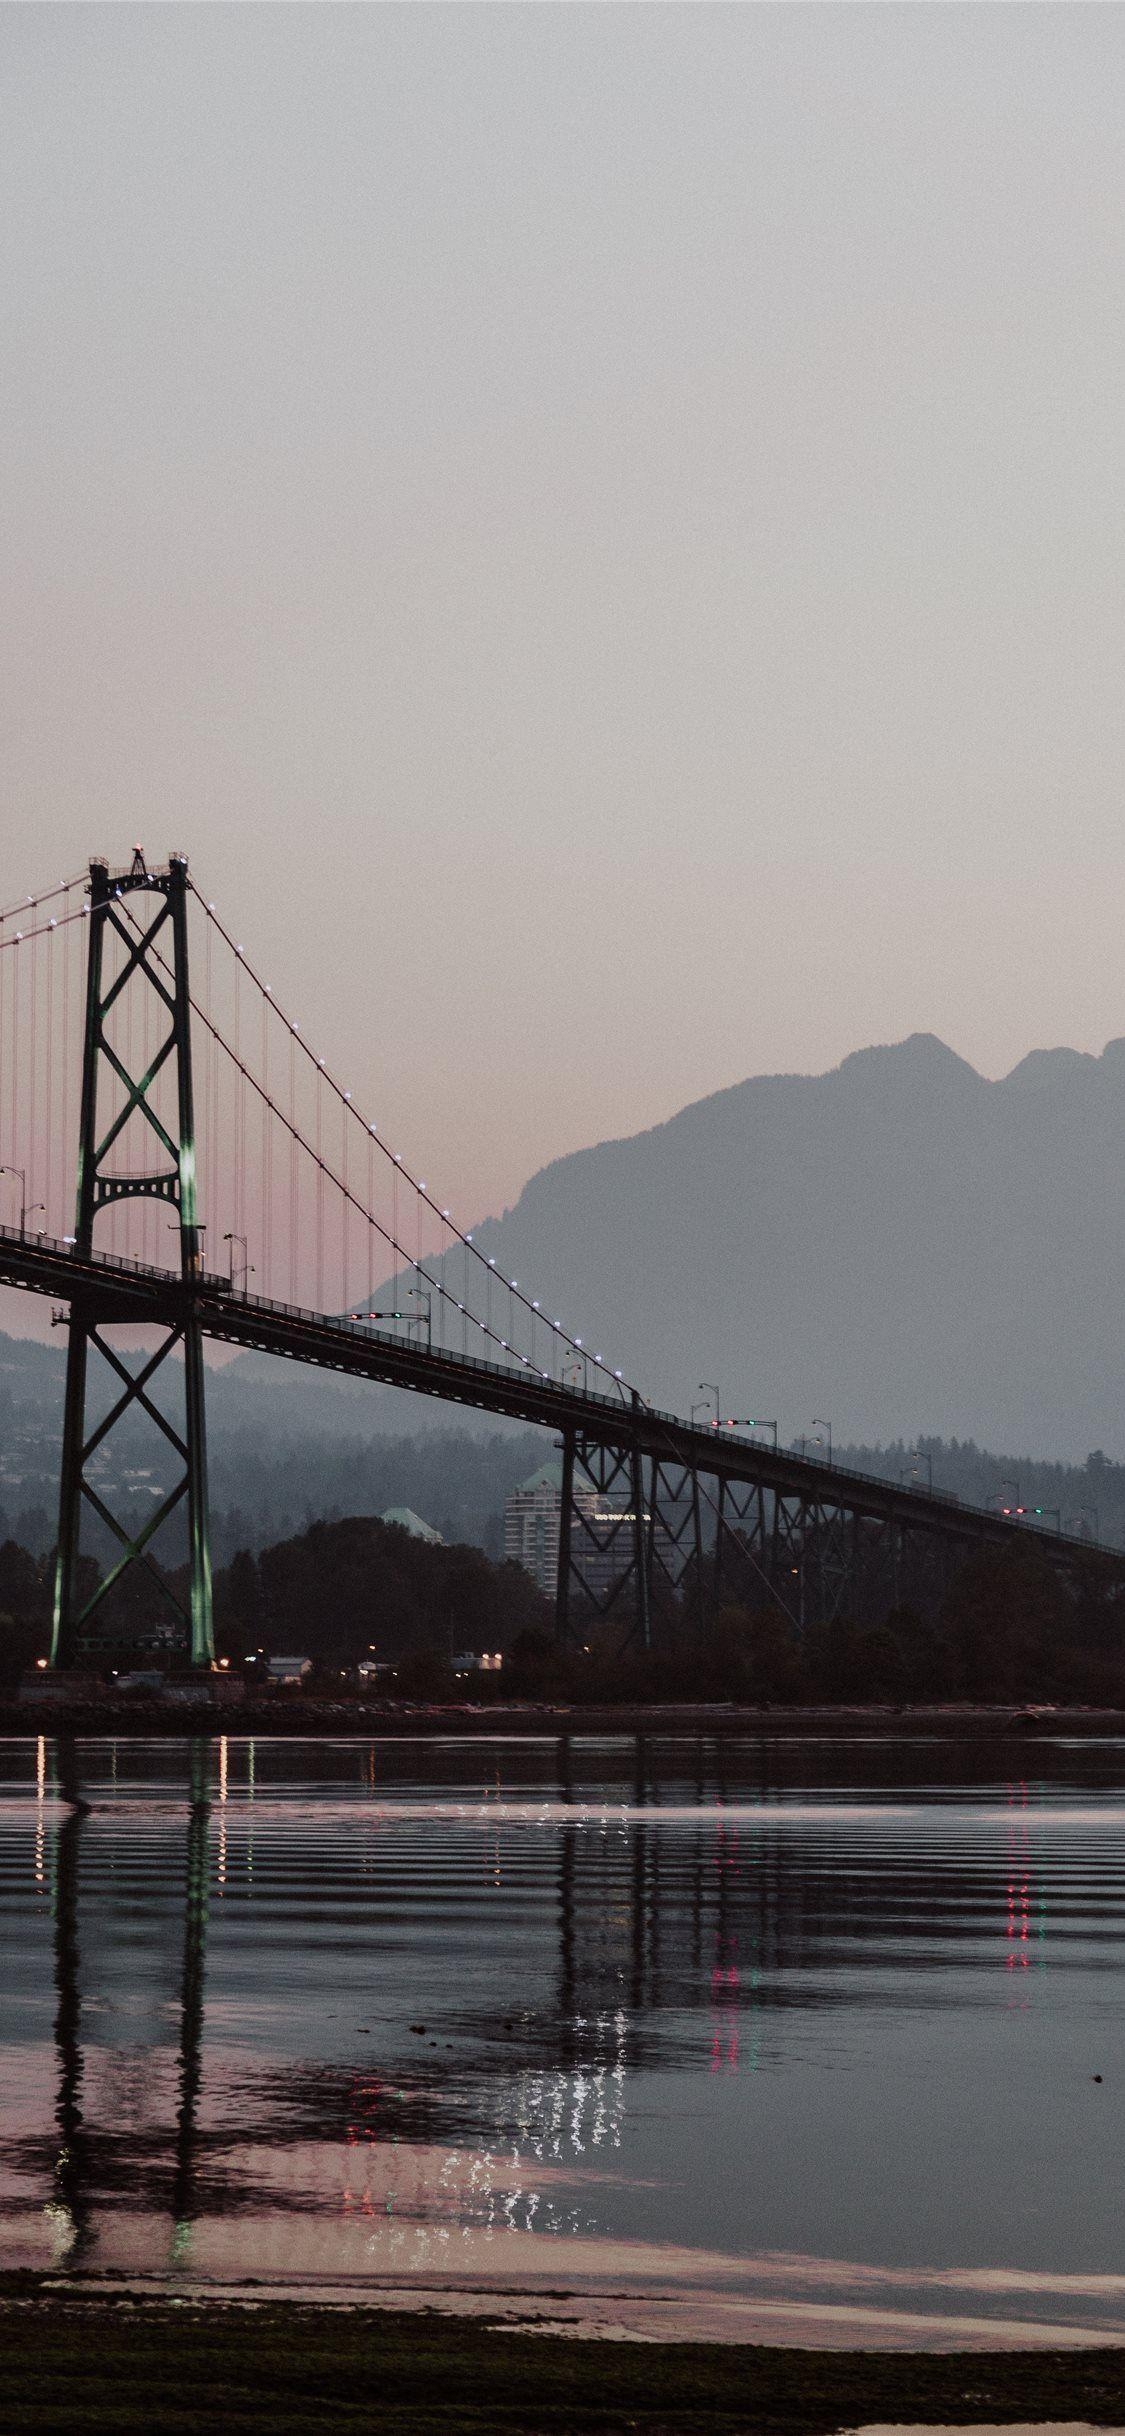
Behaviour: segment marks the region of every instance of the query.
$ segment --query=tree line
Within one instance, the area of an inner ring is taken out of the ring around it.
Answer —
[[[316,1524],[255,1554],[245,1548],[216,1573],[214,1588],[217,1650],[237,1667],[260,1650],[307,1655],[322,1678],[335,1679],[370,1655],[398,1668],[398,1688],[435,1698],[454,1691],[455,1660],[467,1651],[503,1652],[503,1673],[481,1677],[473,1689],[482,1696],[588,1701],[729,1700],[762,1703],[1072,1702],[1125,1707],[1125,1641],[1122,1598],[1092,1584],[1076,1594],[1031,1540],[980,1550],[968,1559],[936,1613],[903,1604],[878,1621],[842,1613],[800,1631],[779,1602],[728,1603],[711,1619],[667,1600],[654,1617],[653,1649],[645,1654],[627,1634],[628,1614],[577,1622],[570,1645],[555,1643],[551,1606],[518,1565],[491,1561],[476,1546],[430,1544],[395,1524],[361,1516]],[[9,1540],[0,1547],[0,1681],[12,1685],[48,1648],[54,1567]],[[134,1567],[115,1585],[98,1614],[106,1657],[128,1658],[163,1613],[159,1590],[142,1568]],[[171,1589],[187,1593],[183,1574],[169,1576]],[[86,1587],[93,1588],[97,1569],[86,1558]]]

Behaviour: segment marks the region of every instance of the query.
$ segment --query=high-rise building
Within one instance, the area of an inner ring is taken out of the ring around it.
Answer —
[[[553,1598],[557,1588],[561,1503],[561,1465],[548,1462],[517,1487],[506,1501],[504,1512],[504,1560],[519,1563],[545,1595]]]
[[[520,1564],[546,1596],[553,1599],[557,1590],[560,1535],[562,1466],[548,1462],[511,1492],[504,1509],[504,1557]],[[603,1601],[633,1558],[633,1511],[605,1499],[590,1483],[576,1484],[574,1494],[575,1516],[585,1518],[586,1528],[576,1520],[572,1544],[578,1572],[594,1600]]]

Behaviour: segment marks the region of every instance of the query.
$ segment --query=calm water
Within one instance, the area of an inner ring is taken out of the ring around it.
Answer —
[[[1125,2055],[1125,1743],[611,1739],[58,1744],[31,1738],[0,1744],[0,2263],[200,2285],[277,2284],[332,2293],[533,2294],[547,2315],[652,2330],[844,2343],[1125,2338]]]

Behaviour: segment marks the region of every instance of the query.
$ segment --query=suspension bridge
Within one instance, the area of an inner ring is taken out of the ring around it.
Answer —
[[[0,1282],[50,1297],[68,1331],[51,1667],[71,1669],[98,1650],[100,1612],[118,1580],[136,1567],[174,1613],[192,1666],[213,1665],[203,1341],[210,1338],[550,1428],[563,1450],[556,1628],[564,1639],[617,1612],[626,1638],[649,1648],[655,1627],[687,1611],[701,1631],[725,1601],[777,1602],[799,1629],[842,1613],[876,1615],[904,1602],[932,1609],[972,1550],[1029,1538],[1072,1586],[1117,1590],[1125,1579],[1125,1552],[769,1444],[720,1416],[707,1428],[651,1406],[604,1349],[588,1342],[522,1279],[509,1279],[355,1099],[177,854],[153,870],[139,847],[120,871],[102,860],[0,912],[0,1170],[18,1190],[18,1222],[0,1228]],[[148,1424],[179,1468],[139,1530],[111,1507],[105,1483],[108,1439],[127,1414]],[[96,1579],[82,1557],[91,1526],[116,1553]],[[169,1525],[187,1565],[157,1561]]]

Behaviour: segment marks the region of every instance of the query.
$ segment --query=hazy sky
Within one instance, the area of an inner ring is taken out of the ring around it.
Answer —
[[[9,7],[1,15],[3,901],[96,851],[185,844],[199,876],[324,1050],[461,1210],[498,1208],[548,1156],[658,1120],[689,1099],[762,1069],[821,1069],[861,1043],[932,1028],[989,1074],[1054,1041],[1096,1048],[1125,1028],[1123,753],[1125,325],[1125,13],[1106,7]]]

